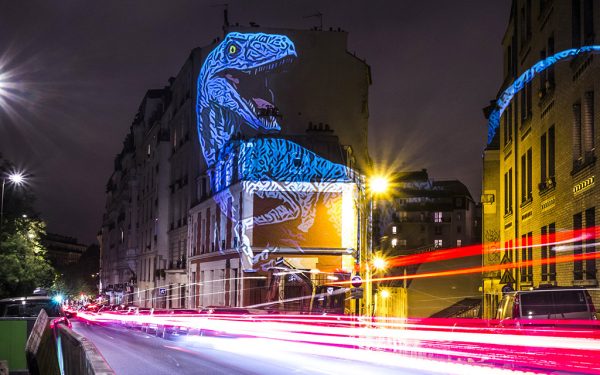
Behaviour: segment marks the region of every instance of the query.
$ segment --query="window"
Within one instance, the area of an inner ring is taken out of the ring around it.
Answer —
[[[555,74],[554,65],[551,65],[547,70],[545,85],[545,89],[547,90],[553,87],[554,87],[555,81]],[[548,38],[547,52],[548,56],[552,56],[555,52],[554,48],[554,37],[552,36]]]
[[[442,221],[442,212],[434,212],[434,222],[439,223],[443,222]]]
[[[456,241],[456,247],[461,247],[462,245],[462,241],[463,240],[459,239],[457,240]]]
[[[521,91],[521,118],[522,122],[521,127],[525,121],[531,119],[532,115],[532,85],[531,81],[525,85]]]
[[[541,228],[541,257],[542,261],[541,266],[541,281],[556,281],[556,265],[555,260],[556,254],[554,250],[555,234],[555,223],[552,223]]]
[[[584,94],[583,101],[573,104],[573,155],[574,169],[587,164],[593,159],[595,149],[594,138],[594,91],[589,91]]]
[[[512,173],[512,168],[505,174],[504,179],[505,188],[504,186],[504,207],[505,215],[511,214],[513,212],[512,193],[512,186],[513,182]]]
[[[572,47],[577,48],[581,46],[581,17],[580,0],[572,0]]]
[[[593,44],[594,42],[593,7],[593,0],[583,0],[583,32],[584,44],[587,45]]]
[[[583,264],[582,260],[575,260],[573,263],[574,280],[583,280]],[[573,215],[573,230],[576,231],[581,230],[583,225],[583,217],[581,212]],[[582,253],[582,245],[583,245],[582,241],[574,241],[573,257],[580,257]]]
[[[399,242],[398,242],[401,247],[406,247],[407,245],[407,240],[405,239],[400,239]]]
[[[540,168],[541,172],[540,179],[540,190],[544,190],[553,186],[555,182],[555,129],[552,125],[549,130],[542,135],[540,142]]]
[[[508,104],[510,105],[506,108],[504,115],[504,144],[505,146],[511,142],[512,142],[512,104]]]
[[[521,282],[533,282],[533,267],[531,263],[528,264],[526,263],[532,261],[533,253],[532,232],[522,235],[521,240],[521,277]]]
[[[525,203],[529,202],[532,198],[532,150],[530,147],[527,152],[521,156],[521,202]]]
[[[583,0],[583,8],[581,5],[581,0],[572,0],[572,46],[575,48],[585,45],[594,44],[593,4],[593,0]]]
[[[149,143],[147,146],[147,156],[150,156],[151,154],[151,146]]]
[[[581,127],[581,103],[574,103],[572,107],[573,115],[573,157],[574,163],[581,163],[583,159],[582,156],[582,150]]]
[[[443,246],[443,242],[442,239],[436,239],[435,238],[434,243],[435,248],[441,248]]]
[[[546,85],[548,74],[548,70],[546,69],[539,73],[539,80],[540,84],[539,93],[539,97],[542,98],[546,95]],[[546,59],[547,55],[547,53],[545,49],[544,49],[540,51],[540,60],[542,60]]]
[[[397,226],[392,226],[392,234],[396,234],[397,232]]]
[[[391,245],[393,249],[394,248],[397,246],[398,240],[395,238],[394,237],[391,241]]]
[[[434,228],[434,233],[437,235],[441,235],[442,233],[442,226],[438,225],[437,224]]]
[[[528,43],[531,38],[532,33],[531,4],[531,0],[526,0],[526,2],[521,9],[520,26],[520,39],[521,49]]]
[[[585,242],[586,243],[585,250],[585,254],[592,254],[596,252],[595,243],[596,236],[594,232],[595,230],[595,208],[593,207],[585,210],[585,224],[586,232],[587,236]],[[588,280],[596,280],[596,259],[592,258],[593,259],[585,259],[585,278]]]
[[[589,91],[584,93],[583,104],[582,123],[582,128],[583,150],[585,154],[584,156],[587,158],[589,154],[593,153],[594,149],[594,91]]]

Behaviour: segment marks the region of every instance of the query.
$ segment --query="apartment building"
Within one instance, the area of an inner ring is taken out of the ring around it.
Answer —
[[[515,83],[521,75],[539,61],[563,51],[574,49],[571,53],[562,55],[545,69],[538,69],[509,102],[501,116],[498,129],[493,129],[483,157],[483,239],[485,243],[484,265],[506,264],[508,268],[484,272],[484,316],[493,317],[503,289],[528,289],[544,285],[597,287],[597,259],[566,260],[565,256],[591,254],[597,250],[591,238],[560,247],[553,243],[559,234],[568,231],[595,227],[600,197],[595,181],[600,165],[596,164],[595,146],[598,142],[596,104],[598,97],[600,66],[594,54],[576,49],[598,43],[594,34],[600,22],[599,3],[591,0],[549,1],[514,0],[502,46],[504,53],[503,83],[498,95]],[[485,111],[488,116],[496,107],[492,106]]]

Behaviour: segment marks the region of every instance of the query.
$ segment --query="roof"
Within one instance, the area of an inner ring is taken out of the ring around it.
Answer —
[[[467,196],[472,199],[471,195],[467,187],[461,182],[457,180],[447,180],[445,181],[434,181],[433,184],[434,188],[437,187],[443,188],[442,189],[447,192],[451,192],[458,196]]]

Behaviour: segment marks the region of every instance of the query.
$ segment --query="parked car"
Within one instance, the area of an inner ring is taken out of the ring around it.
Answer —
[[[0,300],[0,317],[37,317],[40,311],[44,309],[49,317],[59,317],[63,316],[61,304],[54,300],[49,296],[29,296],[23,297],[8,298]]]
[[[500,326],[504,326],[545,325],[544,320],[597,320],[595,307],[589,293],[586,289],[578,287],[542,287],[537,289],[526,291],[514,291],[506,293],[500,303],[496,317],[499,321]]]

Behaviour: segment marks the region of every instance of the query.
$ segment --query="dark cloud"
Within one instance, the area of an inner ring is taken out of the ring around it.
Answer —
[[[217,1],[124,1],[120,0],[96,2],[68,1],[16,1],[0,1],[0,66],[15,72],[22,85],[14,91],[16,98],[9,110],[0,108],[0,152],[35,175],[33,183],[38,199],[37,206],[47,220],[51,231],[76,236],[82,241],[91,242],[100,226],[104,203],[104,185],[112,170],[112,164],[145,90],[166,85],[168,77],[176,74],[192,48],[205,45],[221,34],[222,8]],[[322,12],[324,27],[340,27],[349,32],[349,50],[366,59],[372,69],[373,83],[370,92],[370,143],[372,155],[382,163],[405,168],[428,168],[433,178],[458,178],[466,183],[475,197],[480,193],[481,153],[485,142],[486,126],[481,110],[497,92],[501,79],[501,39],[506,27],[510,5],[507,1],[407,1],[361,0],[317,1],[295,0],[282,1],[228,0],[230,21],[245,24],[252,21],[264,26],[290,28],[309,28],[319,24],[319,17],[306,17]]]

